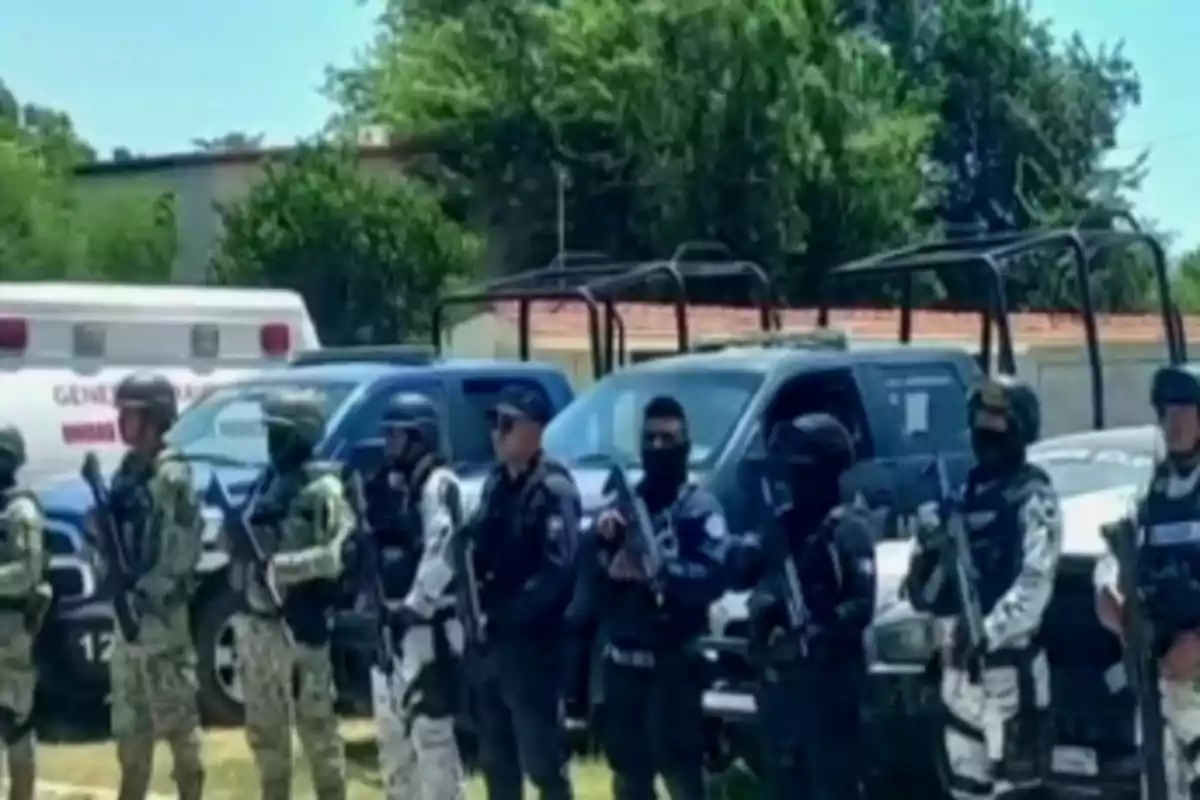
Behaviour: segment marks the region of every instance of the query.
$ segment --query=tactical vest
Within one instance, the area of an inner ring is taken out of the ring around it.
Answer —
[[[41,514],[41,508],[35,494],[30,490],[14,487],[0,493],[0,547],[7,551],[11,546],[11,533],[7,528],[4,518],[9,506],[18,499],[27,499],[33,502]],[[26,613],[29,606],[29,598],[0,597],[0,612]],[[48,580],[49,572],[49,553],[45,533],[43,528],[43,552],[42,575],[43,581]]]
[[[1023,523],[1020,516],[1029,492],[1038,484],[1049,485],[1050,479],[1042,469],[1027,463],[1011,477],[980,485],[973,472],[968,477],[961,510],[972,561],[977,575],[976,585],[982,613],[989,614],[997,603],[1013,586],[1022,569],[1025,557]],[[962,612],[960,601],[951,579],[940,594],[933,610],[937,616],[954,616]]]
[[[368,512],[372,517],[372,525],[376,538],[375,544],[381,551],[380,566],[385,593],[389,600],[402,599],[409,591],[417,573],[424,550],[424,521],[421,515],[422,499],[426,484],[435,470],[446,465],[438,458],[427,457],[419,462],[407,477],[398,472],[389,470],[382,474],[376,488],[377,496],[369,499]],[[401,482],[394,486],[390,480],[394,475],[402,478]]]
[[[1146,595],[1147,611],[1163,630],[1174,631],[1200,626],[1200,475],[1195,476],[1195,485],[1179,497],[1170,497],[1167,492],[1171,470],[1166,463],[1156,466],[1151,486],[1139,510],[1142,527],[1138,582]]]

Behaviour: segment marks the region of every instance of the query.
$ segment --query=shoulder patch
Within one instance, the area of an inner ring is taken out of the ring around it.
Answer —
[[[724,539],[728,534],[728,527],[725,519],[723,515],[719,513],[709,513],[705,521],[704,528],[706,533],[710,538],[717,539]]]

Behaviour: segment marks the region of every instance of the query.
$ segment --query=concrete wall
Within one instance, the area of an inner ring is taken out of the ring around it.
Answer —
[[[177,282],[202,283],[207,280],[210,257],[222,234],[218,205],[238,200],[262,176],[265,160],[252,154],[190,154],[181,156],[135,160],[123,163],[91,165],[75,174],[75,189],[81,193],[102,192],[133,187],[157,194],[167,194],[173,198],[178,229],[178,252],[173,277]],[[389,151],[367,149],[361,160],[364,169],[382,175],[399,173],[400,168],[395,157]]]

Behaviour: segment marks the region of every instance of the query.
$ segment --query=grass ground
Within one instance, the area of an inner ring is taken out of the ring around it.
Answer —
[[[85,744],[44,744],[39,747],[39,779],[50,783],[114,789],[117,785],[118,771],[114,748],[110,741]],[[204,758],[207,769],[206,799],[217,800],[257,797],[257,775],[240,729],[206,731]],[[376,746],[372,724],[362,721],[345,723],[343,727],[348,762],[349,800],[378,800],[380,793]],[[572,767],[576,800],[605,800],[611,796],[609,771],[602,763],[580,761]],[[169,796],[174,793],[170,777],[170,755],[161,744],[156,751],[153,791]],[[312,797],[308,771],[296,742],[294,797]],[[469,788],[469,800],[484,800],[485,795],[478,779],[473,779]],[[69,794],[70,800],[83,800],[101,795]],[[721,791],[720,797],[744,796],[741,791],[729,792]]]

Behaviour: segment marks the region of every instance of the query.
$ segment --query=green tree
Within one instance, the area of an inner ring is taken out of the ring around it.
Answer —
[[[909,234],[912,209],[925,190],[918,164],[935,122],[921,93],[905,92],[887,56],[864,37],[839,32],[834,4],[825,0],[766,0],[752,5],[728,0],[642,4],[616,0],[561,4],[524,0],[503,4],[467,3],[459,15],[434,18],[404,15],[405,0],[393,0],[375,43],[360,65],[335,75],[331,86],[351,123],[386,125],[400,139],[416,139],[437,153],[436,175],[449,189],[461,191],[510,240],[501,260],[513,269],[548,260],[557,247],[556,204],[559,175],[569,175],[567,242],[575,249],[599,249],[616,256],[664,255],[684,239],[721,239],[740,254],[776,266],[790,253],[805,252],[807,264],[823,265]],[[793,295],[810,293],[816,271],[788,276]]]
[[[265,136],[264,134],[250,134],[235,131],[211,138],[196,138],[192,140],[193,145],[197,150],[214,153],[225,152],[256,152],[262,149]]]
[[[1185,253],[1179,260],[1173,275],[1172,294],[1176,303],[1184,313],[1195,314],[1200,313],[1200,247],[1195,247]]]
[[[85,264],[76,274],[82,277],[125,283],[171,283],[178,246],[174,196],[159,194],[134,187],[120,187],[113,190],[94,193],[76,192],[72,215],[78,235],[82,238],[85,252]]]
[[[559,3],[531,0],[495,3],[389,0],[377,37],[359,64],[332,75],[331,87],[346,125],[381,124],[437,153],[432,174],[508,234],[523,232],[502,261],[518,268],[546,259],[556,249],[555,206],[560,175],[568,174],[568,243],[620,255],[663,254],[684,238],[720,238],[738,253],[774,265],[790,263],[785,282],[791,301],[806,301],[825,267],[858,255],[947,228],[1001,231],[1072,223],[1092,208],[1128,209],[1127,193],[1141,177],[1141,161],[1114,169],[1106,163],[1122,114],[1139,99],[1137,77],[1119,49],[1091,53],[1076,39],[1061,44],[1024,4],[1005,0],[920,0],[901,3],[854,0],[697,0],[691,3],[630,3],[624,0]],[[1018,305],[1070,305],[1077,302],[1056,258],[1033,261],[1011,289]],[[1122,279],[1101,289],[1107,305],[1130,307],[1145,281]],[[976,288],[952,279],[943,283],[961,298]]]
[[[434,297],[452,281],[471,275],[479,254],[478,239],[444,215],[438,194],[421,182],[399,176],[386,179],[371,176],[358,166],[352,152],[328,146],[303,146],[289,156],[268,165],[264,176],[241,201],[220,209],[225,232],[212,266],[217,280],[225,284],[288,287],[302,293],[324,342],[338,344],[403,341],[428,331]]]

